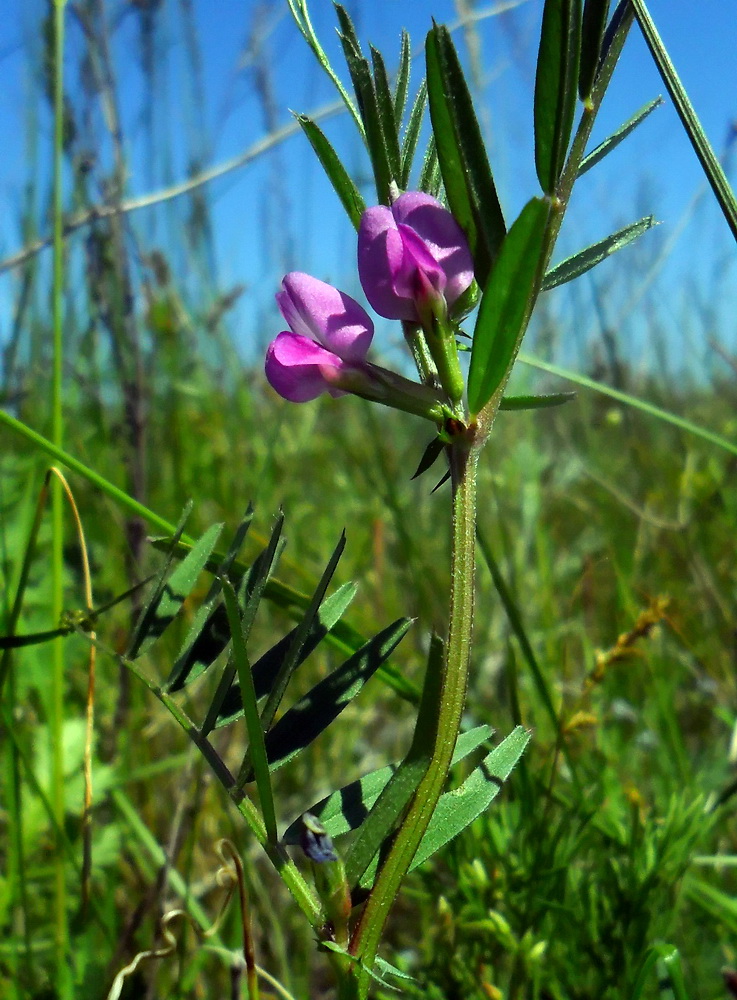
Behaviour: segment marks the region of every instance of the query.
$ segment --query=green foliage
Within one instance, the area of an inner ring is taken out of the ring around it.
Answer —
[[[581,44],[581,0],[545,0],[536,73],[534,107],[535,141],[535,159],[538,178],[544,193],[551,196],[555,194],[567,155],[576,107],[578,75]]]
[[[468,405],[472,414],[477,414],[491,398],[500,386],[518,349],[529,319],[532,300],[539,281],[550,204],[540,199],[532,199],[524,208],[504,239],[499,257],[484,290],[475,327],[468,383]]]
[[[428,94],[434,141],[448,205],[467,236],[474,261],[476,281],[484,286],[505,238],[506,228],[480,129],[458,56],[448,30],[436,24],[428,34],[425,45]]]

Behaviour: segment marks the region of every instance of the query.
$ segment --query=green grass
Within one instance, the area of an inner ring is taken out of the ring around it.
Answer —
[[[387,954],[423,983],[417,995],[452,996],[630,997],[649,946],[666,940],[680,951],[690,996],[719,996],[719,966],[730,961],[728,901],[732,872],[693,864],[693,855],[733,854],[727,804],[713,812],[712,803],[730,779],[728,747],[734,721],[730,605],[734,580],[729,541],[734,520],[733,458],[658,422],[585,393],[552,415],[503,413],[481,472],[481,527],[507,588],[514,629],[481,559],[474,666],[467,712],[469,723],[489,722],[503,734],[519,719],[534,730],[533,745],[499,803],[436,861],[409,880],[404,902],[391,921]],[[408,481],[425,443],[425,428],[349,399],[292,407],[268,397],[258,376],[229,392],[203,371],[198,395],[167,393],[150,422],[151,508],[173,518],[188,496],[195,501],[192,532],[218,519],[234,527],[249,497],[257,498],[256,528],[265,533],[279,504],[285,509],[288,543],[278,575],[308,591],[345,524],[349,543],[336,580],[356,579],[362,586],[347,619],[367,635],[403,613],[418,620],[393,662],[418,682],[429,628],[441,628],[447,569],[447,489],[431,495],[432,476]],[[196,900],[204,915],[217,912],[215,841],[225,834],[239,845],[248,869],[258,961],[302,997],[308,968],[319,983],[321,961],[235,813],[159,705],[135,682],[123,712],[117,668],[103,657],[98,664],[92,909],[79,920],[81,763],[87,649],[82,639],[68,639],[65,697],[65,837],[75,973],[80,996],[105,996],[102,986],[137,951],[151,947],[159,909]],[[38,645],[14,654],[13,737],[4,747],[18,746],[20,804],[4,813],[5,826],[22,822],[24,871],[2,881],[4,937],[0,973],[26,997],[54,979],[48,799],[48,649]],[[295,765],[274,776],[280,823],[290,820],[333,785],[398,756],[408,743],[410,712],[375,679],[353,708]],[[97,603],[126,588],[124,515],[86,484],[72,478],[88,537]],[[4,432],[4,547],[6,580],[16,580],[33,496],[24,483],[40,474],[39,461]],[[184,934],[179,963],[169,960],[139,973],[179,996],[194,996],[228,978],[222,961],[196,952],[195,939]],[[113,441],[73,431],[91,425],[82,399],[70,424],[69,449],[113,479],[120,475]],[[48,551],[44,531],[29,581],[19,632],[47,627]],[[724,400],[694,391],[679,401],[681,411],[726,434]],[[596,674],[597,658],[667,596],[668,608]],[[119,648],[130,629],[129,608],[119,605],[100,624],[102,641]],[[77,552],[67,549],[67,607],[82,605]],[[276,607],[262,615],[257,630],[263,644],[286,622]],[[171,850],[180,885],[161,885],[160,851]],[[244,744],[237,725],[222,738],[226,758]],[[237,919],[233,910],[219,935],[237,948]],[[146,546],[141,574],[156,566],[162,555]],[[322,674],[332,654],[317,652],[311,676]],[[158,653],[148,670],[160,678],[168,669]],[[657,975],[653,972],[642,995],[656,995]],[[523,628],[536,665],[517,640]]]

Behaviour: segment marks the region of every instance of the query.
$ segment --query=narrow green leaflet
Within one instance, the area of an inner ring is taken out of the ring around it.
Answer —
[[[430,765],[437,737],[442,695],[442,667],[445,654],[444,641],[437,635],[433,635],[430,644],[421,700],[416,720],[411,744],[405,757],[392,775],[360,827],[344,860],[345,876],[348,886],[355,887],[373,859],[392,835]]]
[[[595,148],[582,160],[578,172],[579,177],[594,166],[613,150],[657,108],[664,103],[662,97],[657,97],[643,106],[611,135]]]
[[[197,678],[217,657],[229,640],[225,611],[219,606],[222,589],[221,578],[228,575],[240,551],[253,519],[253,508],[250,503],[234,535],[228,550],[218,566],[209,591],[202,605],[198,608],[186,638],[164,686],[165,691],[175,691]]]
[[[531,737],[530,732],[518,725],[501,744],[488,754],[484,760],[458,788],[442,795],[409,870],[413,870],[457,836],[480,815],[485,811],[496,796],[520,759]]]
[[[359,191],[340,160],[332,145],[318,126],[307,115],[299,114],[296,118],[308,139],[354,227],[358,229],[361,217],[365,209],[365,203]]]
[[[411,65],[411,49],[410,36],[404,28],[402,32],[399,62],[396,80],[394,99],[394,114],[397,125],[402,122],[405,111],[409,88]]]
[[[331,837],[337,837],[359,827],[398,766],[390,764],[367,774],[343,787],[305,810],[317,817]],[[453,756],[453,765],[464,759],[493,736],[493,730],[488,725],[481,725],[460,735]],[[283,844],[299,844],[302,824],[300,816],[287,829],[282,838]]]
[[[518,725],[507,738],[486,757],[459,788],[442,795],[417,852],[408,870],[412,871],[457,836],[486,809],[500,791],[503,784],[520,759],[531,737],[530,733]],[[359,880],[360,889],[370,889],[374,883],[380,859],[378,853]]]
[[[542,409],[561,405],[575,398],[576,392],[565,392],[539,395],[505,396],[502,400],[499,409],[503,411],[514,411]]]
[[[536,74],[534,102],[535,158],[538,178],[544,192],[552,196],[555,192],[564,166],[571,135],[576,105],[580,48],[581,14],[580,0],[545,0]]]
[[[126,656],[130,659],[135,659],[150,647],[171,623],[194,586],[207,561],[214,549],[223,527],[223,524],[215,524],[208,529],[200,539],[196,542],[187,556],[174,570],[168,578],[156,587],[152,598],[142,613]]]
[[[379,202],[389,204],[390,183],[394,179],[389,152],[382,122],[382,113],[368,61],[362,54],[355,30],[347,13],[341,5],[336,4],[336,10],[340,23],[340,38],[357,99],[360,115],[364,126],[366,146],[371,160]]]
[[[472,414],[477,414],[490,399],[504,380],[518,348],[529,318],[542,264],[545,232],[550,206],[545,199],[532,199],[525,207],[505,238],[498,258],[483,294],[474,333],[468,384],[468,405]]]
[[[224,601],[232,638],[232,657],[237,670],[248,737],[249,760],[252,761],[258,793],[267,834],[270,841],[275,844],[277,839],[276,819],[273,795],[264,739],[246,646],[247,637],[244,632],[237,597],[230,580],[224,579],[222,583]]]
[[[458,56],[447,27],[435,25],[428,34],[426,42],[427,79],[430,111],[440,167],[450,209],[468,237],[474,261],[476,278],[480,285],[484,285],[505,237],[506,227],[481,132]]]
[[[394,180],[398,181],[401,171],[401,157],[399,144],[398,129],[399,122],[395,116],[394,99],[390,88],[388,75],[382,55],[374,46],[370,46],[375,91],[380,122],[386,150],[387,160]]]
[[[423,160],[420,176],[418,182],[418,189],[434,196],[438,198],[443,183],[439,165],[437,150],[437,146],[434,135],[431,135]]]
[[[248,639],[268,578],[272,571],[279,551],[284,515],[280,512],[275,522],[268,545],[259,555],[238,585],[238,603],[241,610],[240,629],[244,644]],[[232,654],[223,672],[201,728],[203,734],[209,733],[215,726],[222,712],[223,704],[231,688],[237,671],[238,663]],[[230,616],[226,609],[220,609],[227,615],[229,636],[232,640],[232,630],[230,626]]]
[[[427,98],[427,85],[423,79],[410,112],[402,143],[401,154],[401,176],[399,182],[401,189],[408,189],[411,170],[421,129]]]
[[[335,626],[355,596],[358,585],[347,582],[321,604],[318,614],[313,619],[305,640],[301,646],[296,666],[301,665]],[[253,664],[252,671],[256,695],[259,699],[269,694],[280,668],[291,648],[300,625],[292,630],[265,653]],[[221,706],[216,724],[216,729],[230,724],[242,716],[242,703],[239,686],[236,682],[228,692]]]
[[[602,52],[602,47],[610,2],[610,0],[585,0],[582,19],[581,40],[581,53],[579,70],[578,89],[581,100],[586,100],[591,94],[596,78]]]
[[[368,642],[341,666],[313,688],[298,702],[282,716],[267,735],[266,745],[270,768],[274,770],[284,765],[313,741],[323,730],[327,728],[359,692],[385,659],[389,657],[411,626],[412,619],[402,618],[393,623]],[[250,774],[247,780],[252,780],[254,775]]]
[[[607,237],[564,260],[547,272],[543,280],[542,289],[546,291],[577,278],[600,263],[609,256],[631,243],[641,235],[657,225],[654,216],[650,215],[632,223]]]

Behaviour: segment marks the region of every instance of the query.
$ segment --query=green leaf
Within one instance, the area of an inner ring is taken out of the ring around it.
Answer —
[[[359,827],[399,765],[391,764],[371,772],[339,789],[310,807],[305,811],[316,815],[332,839]],[[493,730],[488,725],[481,725],[460,735],[454,751],[452,765],[456,764],[467,757],[480,746],[492,738]],[[299,844],[302,821],[300,815],[287,829],[282,838],[283,844]]]
[[[263,593],[268,578],[275,564],[280,546],[281,533],[285,516],[280,512],[275,522],[268,545],[259,555],[241,581],[238,588],[242,610],[240,627],[244,642],[248,640]],[[214,696],[200,729],[202,735],[207,735],[215,726],[222,712],[222,708],[237,671],[237,662],[231,657],[222,674]],[[228,614],[225,610],[228,623],[228,631],[232,637]]]
[[[393,179],[398,183],[401,173],[401,160],[398,131],[398,121],[395,116],[394,99],[390,88],[388,76],[383,58],[380,52],[370,45],[372,61],[374,84],[380,123],[386,151],[386,156]]]
[[[652,19],[644,0],[631,0],[632,7],[646,42],[675,107],[680,119],[734,238],[737,239],[737,200],[722,166],[709,141],[694,108],[691,103]]]
[[[422,191],[430,194],[434,197],[439,197],[442,181],[437,151],[437,146],[434,135],[430,137],[423,161],[420,176],[418,182],[418,189]]]
[[[404,28],[402,31],[400,53],[394,97],[394,115],[397,125],[401,123],[404,116],[408,94],[411,68],[411,51],[410,36]]]
[[[567,258],[547,272],[543,279],[542,289],[546,291],[577,278],[600,263],[609,256],[625,247],[657,224],[654,217],[650,215],[626,226],[602,240]]]
[[[411,619],[403,618],[396,621],[373,638],[336,670],[315,686],[298,702],[283,715],[266,736],[266,744],[270,768],[274,770],[281,767],[298,754],[329,726],[360,691],[384,660],[388,658],[409,629],[412,623]],[[247,780],[252,780],[252,773]]]
[[[581,176],[599,162],[614,149],[658,107],[664,103],[662,97],[658,97],[643,106],[628,120],[584,158],[579,167],[577,177]]]
[[[320,128],[306,115],[298,114],[296,118],[308,139],[354,227],[358,229],[362,215],[365,210],[365,203],[360,193],[339,158],[333,147]]]
[[[322,603],[317,615],[313,620],[309,631],[300,651],[296,666],[301,665],[334,627],[357,593],[357,584],[346,583]],[[280,668],[294,641],[300,625],[291,631],[265,653],[253,664],[252,671],[256,695],[259,699],[269,694]],[[219,728],[230,724],[242,716],[242,703],[238,683],[233,683],[222,704],[216,725]]]
[[[237,670],[248,737],[248,748],[249,760],[252,764],[264,821],[268,838],[271,843],[276,843],[278,837],[273,795],[264,738],[250,666],[246,649],[247,636],[244,632],[237,597],[230,581],[224,578],[222,582],[224,600],[232,639],[232,656]],[[238,788],[243,786],[238,781]]]
[[[410,867],[411,872],[459,834],[487,809],[520,759],[531,737],[530,732],[519,725],[501,744],[488,754],[484,760],[458,788],[442,795]]]
[[[291,642],[271,686],[266,704],[261,714],[261,722],[264,730],[269,730],[292,674],[302,659],[302,653],[317,617],[328,587],[332,579],[347,542],[344,530],[323,573],[301,622],[293,632]]]
[[[401,157],[401,177],[399,182],[401,189],[408,189],[411,170],[421,129],[427,98],[427,85],[423,79],[412,107],[406,128],[402,144]]]
[[[420,704],[410,747],[405,757],[390,778],[358,830],[345,859],[345,875],[348,885],[353,888],[394,831],[430,765],[437,735],[439,717],[441,709],[444,644],[440,636],[432,635]]]
[[[502,400],[499,409],[505,411],[512,411],[542,409],[561,405],[575,399],[576,392],[563,392],[560,393],[537,395],[505,396]]]
[[[581,34],[581,53],[579,71],[578,89],[581,100],[589,98],[595,82],[602,53],[602,48],[608,13],[610,0],[585,0],[583,11]]]
[[[468,405],[472,414],[477,414],[490,399],[505,379],[525,331],[531,310],[541,267],[546,227],[550,205],[545,199],[532,199],[524,208],[507,235],[483,294],[475,328],[468,382]]]
[[[543,191],[550,196],[554,195],[564,166],[572,130],[576,104],[578,68],[580,51],[581,9],[579,0],[545,0],[536,74],[534,105],[535,157],[538,177]]]
[[[364,126],[366,146],[371,160],[379,202],[388,205],[390,198],[390,182],[394,179],[387,144],[382,125],[382,118],[377,94],[368,61],[363,57],[357,37],[351,21],[346,11],[341,5],[336,4],[336,11],[341,25],[340,37],[354,88],[362,121]]]
[[[476,278],[480,285],[484,285],[505,237],[506,227],[480,129],[458,56],[447,28],[435,24],[426,39],[427,78],[430,112],[442,176],[450,209],[467,236],[474,261]]]
[[[165,580],[160,578],[148,603],[142,612],[126,655],[127,659],[135,659],[148,649],[160,636],[174,619],[196,582],[215,546],[222,530],[223,524],[215,524],[209,528],[194,545],[188,555]],[[179,535],[184,526],[182,522]]]
[[[226,646],[230,636],[224,609],[219,604],[222,590],[221,577],[228,575],[245,539],[253,519],[253,508],[250,503],[235,533],[227,552],[218,566],[209,591],[203,603],[197,611],[185,640],[163,689],[169,692],[178,690],[195,679],[213,662]]]

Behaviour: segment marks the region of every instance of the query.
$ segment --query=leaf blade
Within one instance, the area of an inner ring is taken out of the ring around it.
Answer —
[[[478,414],[501,384],[517,351],[528,320],[534,294],[538,282],[544,246],[544,239],[550,205],[545,199],[532,199],[527,204],[505,238],[497,261],[482,296],[474,334],[468,383],[468,405],[472,414]]]

